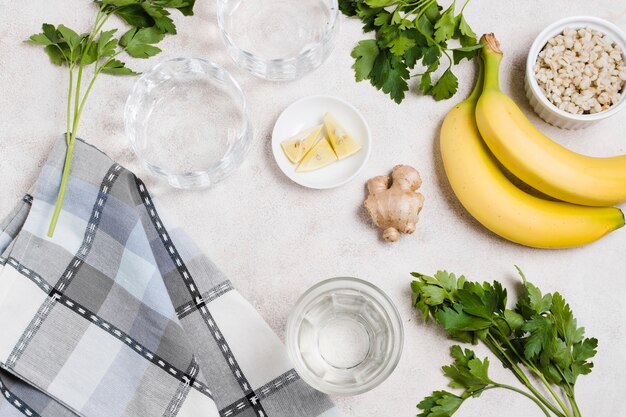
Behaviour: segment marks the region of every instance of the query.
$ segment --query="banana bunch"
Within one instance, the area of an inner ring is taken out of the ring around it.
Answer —
[[[579,246],[595,241],[626,224],[621,209],[607,206],[626,202],[626,155],[609,158],[592,158],[575,153],[553,142],[534,127],[514,102],[499,89],[498,76],[502,56],[497,39],[491,34],[483,37],[484,48],[479,79],[470,97],[452,109],[445,118],[441,131],[440,144],[446,174],[455,193],[465,208],[481,223],[496,234],[519,244],[542,248],[565,248]],[[498,161],[514,175],[535,189],[560,201],[554,201],[536,197],[521,190],[501,172]]]

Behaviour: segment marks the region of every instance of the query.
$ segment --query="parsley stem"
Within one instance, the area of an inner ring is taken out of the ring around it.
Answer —
[[[85,47],[83,51],[79,65],[74,108],[74,124],[76,128],[80,117],[79,111],[82,110],[81,100],[80,91],[82,84],[82,76],[84,65],[84,61],[86,57],[90,44],[95,38],[98,32],[106,22],[111,14],[104,12],[105,5],[103,4],[100,8],[96,16],[93,28],[89,36]]]
[[[519,360],[522,363],[536,375],[537,375],[547,389],[564,412],[567,417],[571,417],[569,410],[561,398],[553,389],[551,385],[545,378],[543,374],[535,365],[530,362],[521,354],[517,350],[512,344],[508,338],[498,332],[500,337],[507,345]],[[497,343],[497,342],[494,337],[494,342]],[[493,338],[493,335],[490,336]]]
[[[557,367],[557,370],[562,378],[566,385],[567,386],[563,387],[572,409],[575,417],[581,417],[581,413],[579,408],[575,399],[575,394],[573,385],[569,383],[562,370]]]
[[[534,371],[543,383],[559,405],[563,410],[565,414],[567,417],[571,417],[569,410],[561,398],[554,390],[550,384],[546,379],[543,374],[539,371],[533,366],[534,370]]]
[[[71,132],[70,133],[71,121],[71,100],[69,99],[72,95],[73,85],[73,64],[69,64],[69,83],[68,92],[67,109],[67,113],[66,117],[67,121],[66,132],[66,144],[69,145]]]
[[[426,33],[420,28],[419,21],[429,7],[434,3],[436,4],[436,0],[431,0],[425,4],[415,20],[417,24],[415,25],[420,34],[421,34],[444,54],[445,54],[448,59],[450,63],[448,68],[449,70],[452,66],[453,61],[446,49],[444,48],[437,42],[428,34]]]
[[[463,6],[462,6],[460,14],[463,14],[467,5],[469,4],[471,0],[466,0]]]
[[[535,403],[543,412],[547,417],[552,417],[549,412],[543,404],[538,399],[534,397],[530,394],[524,391],[513,386],[512,386],[505,384],[495,384],[494,387],[501,388],[513,391],[522,395],[526,397]]]
[[[567,396],[572,407],[574,413],[574,417],[582,417],[582,415],[579,408],[575,398],[575,393],[574,395],[573,389],[570,389],[570,392],[567,393]]]
[[[430,2],[430,0],[421,0],[415,3],[411,4],[410,5],[411,6],[415,6],[414,8],[404,14],[407,15],[411,15],[421,8],[423,8],[422,12],[426,10],[430,4],[426,6],[424,5],[428,2]],[[405,7],[409,7],[409,6],[408,2],[406,5],[405,3]],[[423,13],[420,13],[420,17],[421,15]],[[419,21],[419,16],[418,19]]]
[[[81,113],[85,104],[85,100],[89,93],[97,75],[95,74],[82,100],[80,93],[84,63],[88,50],[90,44],[109,17],[109,13],[104,12],[104,3],[97,13],[93,28],[85,44],[78,66],[78,72],[76,82],[73,113],[73,120],[71,115],[72,111],[72,96],[74,83],[73,76],[73,71],[77,61],[72,61],[72,51],[69,58],[63,54],[69,67],[69,85],[68,89],[67,118],[66,144],[67,146],[61,182],[52,218],[47,233],[48,237],[53,237],[63,204],[72,161],[74,145]]]
[[[502,362],[508,364],[513,372],[520,382],[528,388],[535,396],[541,402],[558,417],[571,417],[568,411],[564,414],[557,408],[536,389],[528,378],[525,373],[509,356],[492,334],[488,331],[487,336],[483,341],[491,351],[499,357]]]
[[[71,137],[67,146],[63,172],[62,177],[61,183],[59,191],[57,198],[57,202],[54,210],[52,219],[48,231],[48,236],[52,237],[59,217],[62,205],[64,198],[66,188],[69,177],[69,173],[73,152],[74,141],[73,143],[74,132],[72,132]]]

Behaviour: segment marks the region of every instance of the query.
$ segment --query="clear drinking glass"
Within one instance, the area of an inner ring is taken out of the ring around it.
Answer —
[[[125,110],[125,129],[132,147],[138,157],[150,171],[166,179],[170,185],[179,188],[193,188],[209,186],[223,179],[242,163],[251,144],[252,130],[245,97],[237,82],[220,66],[200,58],[177,58],[162,62],[139,78],[127,100]]]
[[[241,67],[261,78],[277,81],[294,80],[319,67],[330,54],[335,45],[340,21],[337,0],[217,0],[218,10],[218,23],[228,50],[235,62]]]
[[[375,286],[361,279],[344,277],[322,281],[305,292],[298,301],[288,320],[286,336],[287,349],[295,368],[305,382],[320,391],[335,395],[356,395],[370,390],[386,379],[394,370],[400,358],[403,345],[403,328],[399,313],[388,296]]]

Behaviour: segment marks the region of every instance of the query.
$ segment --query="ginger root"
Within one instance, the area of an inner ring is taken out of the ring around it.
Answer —
[[[399,240],[401,233],[410,234],[415,231],[419,215],[424,203],[424,196],[416,191],[422,184],[421,177],[415,168],[405,165],[398,165],[393,168],[391,178],[387,176],[380,176],[370,179],[367,184],[369,195],[364,204],[376,226],[383,229],[383,238],[390,243]]]

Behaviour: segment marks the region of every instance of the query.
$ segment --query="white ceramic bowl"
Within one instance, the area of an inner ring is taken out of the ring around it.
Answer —
[[[340,186],[348,182],[358,175],[365,165],[371,154],[371,133],[369,127],[362,114],[351,104],[337,97],[319,95],[306,97],[295,102],[285,109],[276,122],[272,135],[272,151],[277,164],[283,173],[293,181],[305,187],[316,189],[328,189]],[[310,172],[295,172],[295,166],[286,157],[280,145],[281,142],[305,129],[322,123],[325,112],[332,113],[362,147],[358,153],[320,169]]]
[[[531,47],[527,61],[525,83],[526,94],[532,107],[542,119],[556,127],[575,130],[585,128],[614,115],[626,106],[626,100],[623,96],[621,101],[607,110],[594,114],[575,115],[559,109],[549,101],[540,88],[535,77],[534,68],[539,54],[550,39],[560,34],[568,27],[577,29],[587,27],[602,32],[608,36],[626,52],[626,36],[622,30],[615,25],[603,19],[587,16],[578,16],[562,19],[552,24],[539,34]]]

